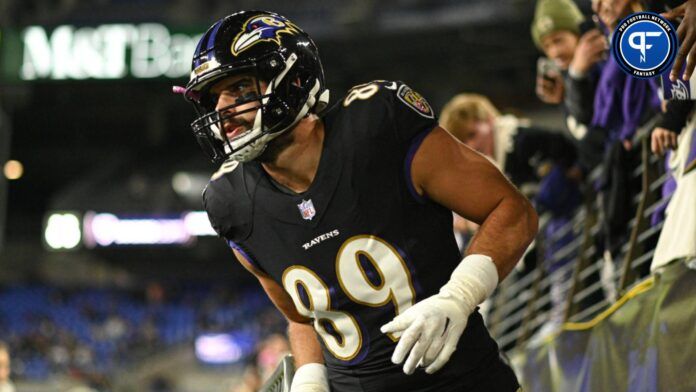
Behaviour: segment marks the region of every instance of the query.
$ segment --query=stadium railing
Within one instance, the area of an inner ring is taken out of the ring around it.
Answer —
[[[660,166],[664,160],[650,152],[649,135],[654,123],[649,122],[637,132],[632,144],[634,150],[640,157],[640,163],[630,171],[631,179],[640,181],[640,192],[632,196],[631,210],[636,213],[628,223],[627,241],[613,256],[603,249],[602,242],[604,218],[601,209],[601,199],[593,187],[602,174],[603,168],[599,166],[589,174],[583,186],[584,202],[572,215],[567,224],[557,229],[547,238],[543,235],[550,216],[541,215],[539,233],[524,262],[535,267],[515,270],[500,286],[488,301],[485,318],[492,335],[504,351],[522,347],[536,337],[543,338],[543,325],[552,322],[551,312],[562,313],[562,323],[588,321],[610,306],[636,282],[647,276],[649,265],[662,224],[650,225],[652,213],[666,205],[670,198],[661,196],[661,188],[668,178],[668,174],[661,174]],[[572,238],[549,254],[544,251],[547,244],[569,234]],[[557,292],[565,296],[564,304],[553,303],[551,289],[552,284]],[[551,272],[548,267],[551,263],[571,259]],[[550,330],[559,331],[551,326]]]
[[[259,390],[259,392],[289,392],[292,384],[292,380],[295,372],[294,358],[290,355],[286,355],[282,359],[271,376],[268,379]]]

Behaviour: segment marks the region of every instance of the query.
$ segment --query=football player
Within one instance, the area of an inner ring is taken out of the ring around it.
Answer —
[[[271,12],[245,11],[220,19],[203,36],[194,53],[190,83],[181,90],[200,114],[191,127],[202,148],[220,166],[204,192],[204,204],[214,229],[230,246],[241,263],[253,274],[289,323],[288,333],[297,368],[291,391],[516,391],[519,386],[513,371],[502,361],[476,307],[486,299],[517,262],[537,231],[537,217],[533,208],[488,160],[457,141],[438,125],[432,109],[423,97],[402,82],[376,81],[356,86],[329,108],[329,96],[316,46],[307,34],[287,18]],[[452,233],[452,211],[482,225],[462,261]]]

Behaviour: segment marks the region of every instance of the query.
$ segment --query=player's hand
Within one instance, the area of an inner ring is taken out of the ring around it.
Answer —
[[[572,60],[569,67],[573,70],[574,73],[582,75],[586,74],[592,66],[601,60],[608,49],[608,42],[606,38],[599,29],[592,29],[580,37],[579,41]]]
[[[673,21],[678,18],[682,18],[681,23],[677,30],[677,33],[680,45],[677,55],[670,74],[670,80],[674,82],[679,77],[679,73],[685,61],[687,62],[685,70],[682,76],[682,80],[689,80],[696,65],[696,0],[687,0],[686,2],[668,12],[660,14],[665,18]]]
[[[564,93],[564,88],[562,76],[558,73],[552,73],[545,76],[537,75],[536,84],[536,93],[542,102],[549,104],[558,104],[562,102]]]
[[[425,371],[430,374],[436,372],[447,362],[454,351],[467,323],[469,315],[473,312],[474,308],[466,305],[462,300],[455,298],[450,293],[442,292],[420,301],[396,317],[390,322],[381,327],[382,333],[402,333],[399,341],[392,356],[392,363],[401,364],[409,353],[403,367],[404,374],[412,374],[418,365],[425,367]]]
[[[676,149],[678,146],[677,142],[678,136],[676,133],[664,128],[658,127],[653,130],[651,137],[651,148],[652,152],[659,155],[663,155],[667,149]]]

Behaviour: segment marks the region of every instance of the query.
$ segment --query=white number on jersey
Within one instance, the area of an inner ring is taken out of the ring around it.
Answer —
[[[340,287],[349,299],[359,304],[371,307],[379,307],[391,302],[397,315],[414,304],[415,294],[409,269],[399,253],[387,242],[375,236],[362,235],[353,237],[344,242],[336,257],[336,273]],[[347,312],[332,310],[328,285],[309,268],[295,265],[287,268],[282,277],[283,285],[293,300],[299,313],[306,317],[313,318],[315,329],[324,342],[328,350],[337,358],[343,360],[350,360],[358,354],[362,346],[362,335],[360,327],[354,317]],[[360,261],[361,256],[368,260],[380,278],[379,284],[372,283]],[[303,302],[300,292],[300,286],[307,297],[308,305]],[[331,324],[332,331],[327,330],[326,324]],[[395,341],[399,336],[390,335]],[[341,335],[337,338],[334,334]]]

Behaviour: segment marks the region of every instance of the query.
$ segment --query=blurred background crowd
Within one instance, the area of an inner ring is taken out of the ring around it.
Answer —
[[[184,84],[190,69],[190,57],[199,36],[217,18],[241,9],[269,9],[283,14],[304,28],[317,42],[333,97],[337,98],[351,86],[376,79],[403,80],[426,97],[440,114],[440,123],[458,139],[491,159],[534,203],[542,218],[539,236],[513,274],[485,306],[488,326],[504,349],[536,344],[557,332],[564,322],[589,320],[621,297],[634,283],[676,262],[696,269],[696,143],[692,123],[693,101],[666,78],[635,79],[622,72],[610,54],[611,35],[620,20],[637,11],[667,12],[682,31],[695,31],[687,10],[674,12],[681,2],[626,0],[504,0],[276,1],[111,0],[5,1],[0,4],[0,160],[4,172],[0,183],[0,392],[19,390],[256,391],[289,349],[284,337],[285,322],[211,229],[201,212],[200,193],[214,169],[201,154],[188,128],[194,114],[186,102],[170,93],[172,84]],[[476,230],[475,224],[455,215],[454,230],[462,251]]]

